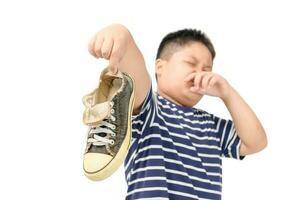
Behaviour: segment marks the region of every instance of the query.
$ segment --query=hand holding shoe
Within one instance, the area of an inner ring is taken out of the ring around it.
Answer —
[[[91,55],[98,59],[99,58],[103,58],[109,60],[109,66],[108,64],[109,69],[113,74],[117,74],[119,64],[121,60],[125,54],[132,39],[131,33],[129,31],[126,27],[120,24],[112,24],[103,28],[94,35],[91,39],[88,45],[88,49]]]

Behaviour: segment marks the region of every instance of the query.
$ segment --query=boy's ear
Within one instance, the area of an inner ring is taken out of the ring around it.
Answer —
[[[156,58],[155,65],[155,72],[159,77],[162,73],[162,70],[164,66],[166,61],[162,59],[158,58],[157,60]]]

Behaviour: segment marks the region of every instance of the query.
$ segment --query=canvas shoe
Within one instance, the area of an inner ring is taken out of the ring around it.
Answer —
[[[84,96],[82,100],[86,108],[83,114],[83,123],[88,126],[87,139],[86,147],[83,160],[83,170],[87,178],[94,181],[105,179],[115,172],[123,162],[127,154],[130,145],[132,128],[131,119],[134,103],[134,99],[135,87],[133,78],[125,72],[118,71],[117,74],[112,74],[107,66],[102,72],[100,76],[100,81],[98,87],[92,92]]]

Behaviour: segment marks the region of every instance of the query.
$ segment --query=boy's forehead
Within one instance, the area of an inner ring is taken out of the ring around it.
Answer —
[[[189,45],[184,46],[182,52],[187,55],[189,56],[202,57],[211,57],[211,54],[208,48],[204,45],[198,42],[194,43],[193,43]]]
[[[210,67],[212,67],[213,63],[212,59],[211,54],[208,49],[203,47],[204,48],[188,47],[187,46],[184,48],[180,50],[182,51],[177,52],[176,57],[176,58],[183,59],[189,59],[199,63],[203,62]]]

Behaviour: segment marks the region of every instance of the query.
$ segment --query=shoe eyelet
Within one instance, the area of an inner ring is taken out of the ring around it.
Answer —
[[[114,109],[111,109],[111,113],[113,114],[114,113]]]
[[[114,140],[111,140],[110,143],[112,145],[114,145]]]
[[[114,137],[117,135],[115,133],[111,133],[111,136]]]

